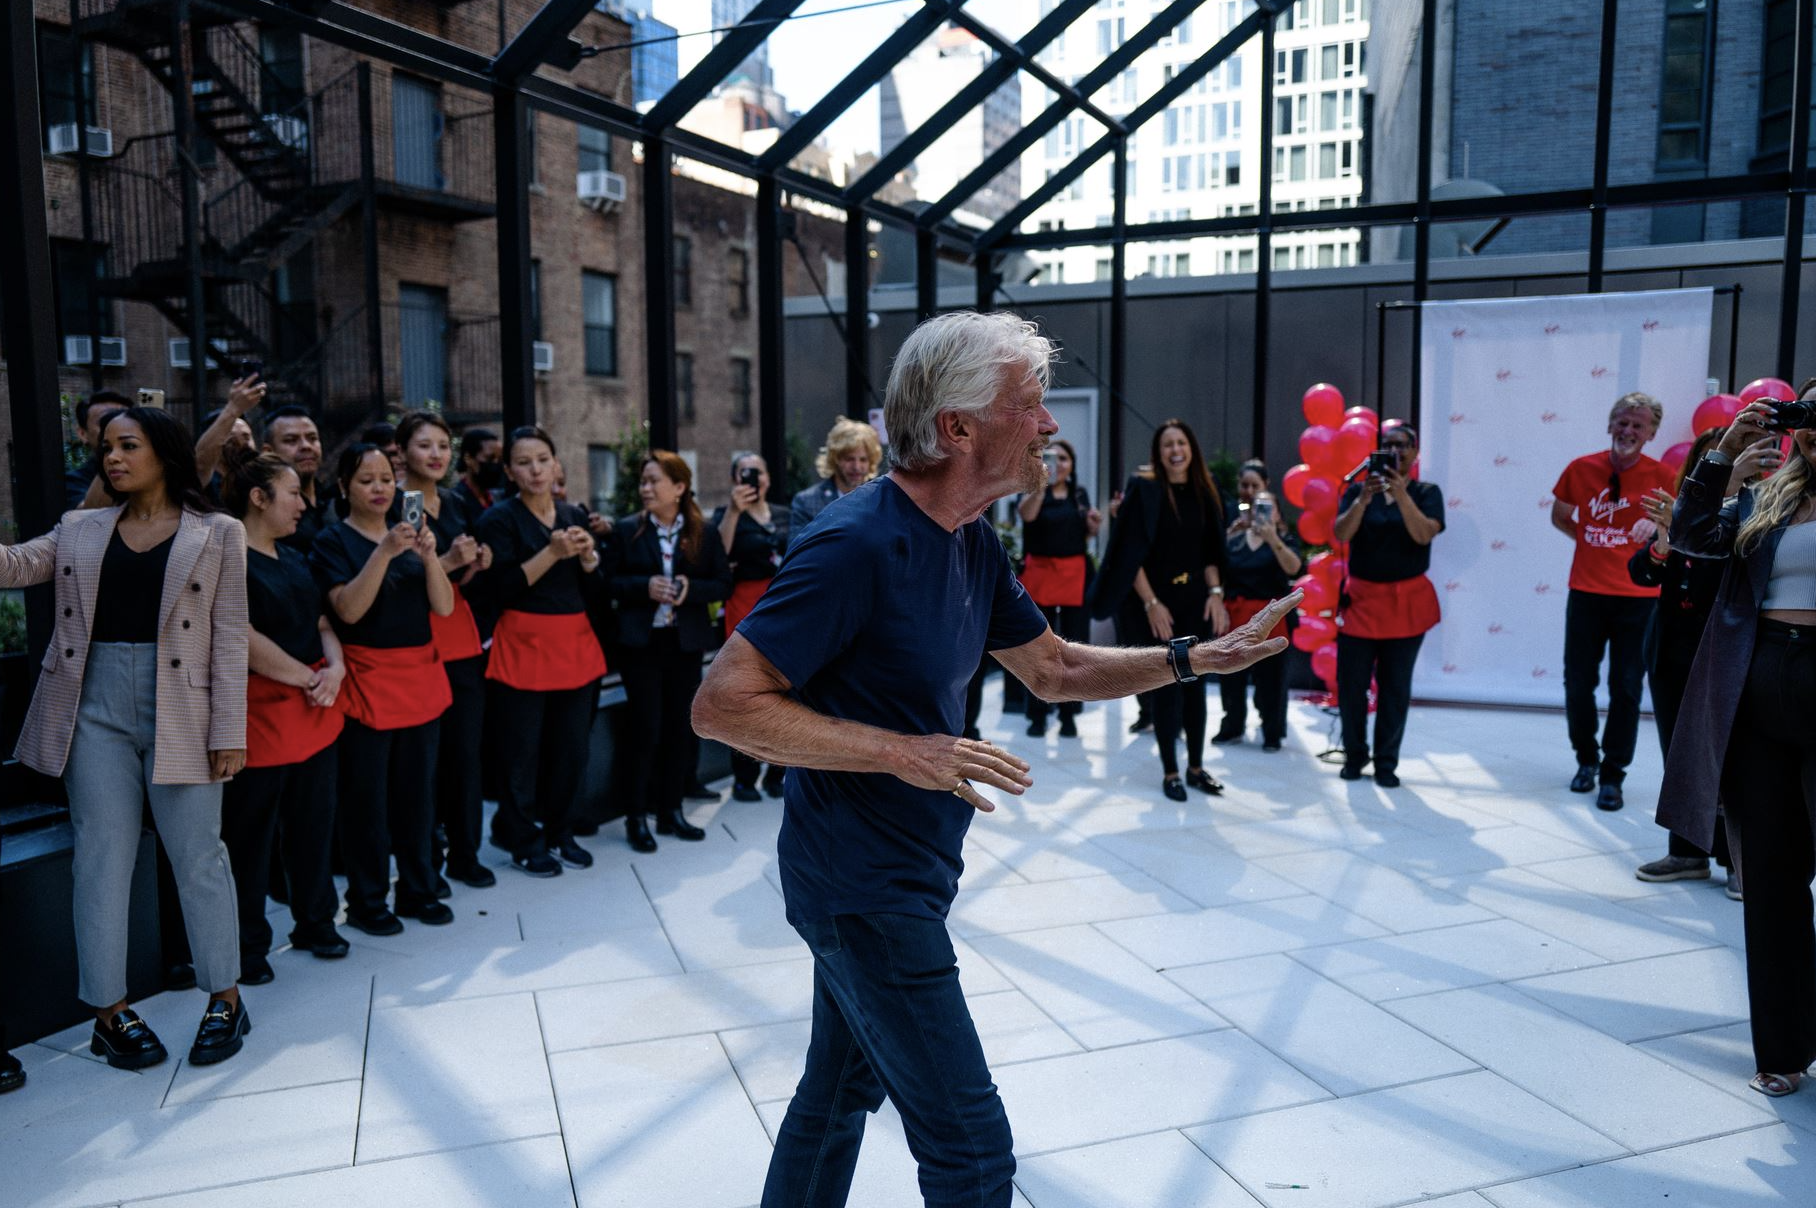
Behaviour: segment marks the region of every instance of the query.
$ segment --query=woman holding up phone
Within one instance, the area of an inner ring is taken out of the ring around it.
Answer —
[[[454,591],[435,549],[432,529],[387,521],[396,486],[390,458],[376,445],[356,442],[341,456],[337,476],[350,514],[318,535],[311,556],[316,581],[326,597],[349,671],[340,694],[348,718],[341,740],[338,782],[341,844],[347,875],[347,924],[374,936],[396,935],[403,930],[399,915],[435,926],[451,922],[453,913],[437,896],[431,849],[434,812],[432,787],[441,716],[451,702],[448,680],[436,653],[430,617],[454,612]],[[398,866],[395,908],[387,908],[392,857]]]
[[[434,645],[449,684],[452,703],[441,717],[435,780],[436,815],[446,836],[445,874],[475,889],[494,885],[495,875],[478,860],[483,808],[480,762],[484,715],[486,658],[478,625],[466,594],[491,564],[492,552],[469,532],[471,517],[460,503],[438,488],[452,463],[454,442],[450,427],[438,413],[418,409],[404,415],[395,430],[405,467],[405,521],[433,532],[440,565],[454,588],[454,610],[445,617],[432,612],[430,619]],[[435,851],[435,866],[441,867],[444,852]],[[437,885],[438,893],[446,893],[444,880]]]
[[[711,523],[721,541],[732,568],[732,590],[724,609],[724,633],[729,637],[762,596],[776,572],[790,539],[790,514],[772,508],[768,498],[771,482],[765,460],[756,452],[740,451],[732,456],[733,485],[730,502],[714,511]],[[764,792],[774,799],[782,795],[785,769],[772,764],[762,778],[762,793],[757,789],[761,763],[735,750],[731,757],[733,773],[732,799],[744,802],[760,801]]]
[[[588,605],[603,602],[607,566],[579,508],[554,496],[560,470],[553,441],[540,427],[519,427],[506,437],[503,461],[518,493],[484,512],[475,534],[494,551],[489,592],[500,611],[486,672],[489,756],[499,773],[499,806],[492,823],[493,843],[511,852],[513,865],[531,876],[548,877],[592,866],[593,856],[574,839],[575,815],[587,762],[589,729],[606,661],[588,616]],[[650,757],[647,749],[639,749],[634,761]]]
[[[1232,627],[1247,623],[1273,600],[1291,594],[1291,581],[1303,570],[1303,561],[1290,537],[1283,532],[1265,464],[1256,459],[1242,465],[1238,480],[1238,496],[1242,510],[1226,536],[1228,554],[1227,603]],[[1286,733],[1287,699],[1285,684],[1286,660],[1269,658],[1243,671],[1222,674],[1219,682],[1224,718],[1211,742],[1221,745],[1242,742],[1246,730],[1248,689],[1252,682],[1262,729],[1264,751],[1280,751]],[[1284,620],[1269,637],[1287,637],[1287,624]]]
[[[1083,643],[1089,641],[1089,618],[1083,606],[1087,585],[1089,544],[1101,528],[1102,516],[1092,505],[1087,489],[1076,481],[1076,455],[1069,441],[1054,438],[1047,449],[1049,481],[1043,491],[1022,496],[1016,505],[1023,527],[1024,568],[1021,577],[1023,587],[1042,610],[1055,633],[1069,641]],[[1043,737],[1050,704],[1030,693],[1027,706],[1028,736]],[[1060,737],[1077,737],[1076,718],[1083,706],[1071,700],[1057,704]]]

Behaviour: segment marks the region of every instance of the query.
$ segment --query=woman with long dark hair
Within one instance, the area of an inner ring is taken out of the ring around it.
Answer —
[[[1816,1055],[1816,928],[1812,922],[1811,882],[1816,872],[1816,744],[1808,720],[1816,711],[1816,429],[1796,428],[1789,458],[1768,480],[1726,498],[1736,464],[1763,441],[1778,440],[1776,400],[1760,400],[1741,410],[1715,449],[1690,469],[1676,502],[1669,541],[1674,549],[1696,558],[1722,559],[1725,572],[1686,687],[1666,763],[1657,820],[1704,852],[1712,849],[1719,805],[1743,880],[1744,931],[1755,1073],[1749,1087],[1772,1098],[1795,1092]],[[1816,378],[1799,389],[1800,400],[1816,402]]]
[[[465,593],[491,564],[492,550],[471,535],[472,519],[462,504],[438,488],[452,461],[453,434],[446,421],[436,412],[420,410],[403,415],[395,430],[405,468],[404,489],[420,493],[424,527],[434,533],[438,558],[454,589],[454,610],[445,617],[431,612],[431,629],[437,654],[448,681],[452,702],[441,718],[435,781],[436,815],[446,839],[445,874],[475,889],[494,885],[495,875],[478,860],[483,808],[480,756],[484,726],[486,657],[480,630]],[[435,852],[440,867],[443,853]]]
[[[1120,609],[1126,613],[1125,628],[1143,624],[1155,644],[1173,646],[1182,652],[1198,637],[1220,636],[1230,628],[1222,581],[1227,562],[1222,504],[1194,433],[1182,419],[1167,419],[1154,430],[1148,466],[1128,480],[1093,594],[1093,614],[1105,618]],[[1156,689],[1150,696],[1163,773],[1163,791],[1170,800],[1186,801],[1188,787],[1219,795],[1224,787],[1201,767],[1207,715],[1203,679],[1195,677]],[[1176,745],[1183,729],[1187,750],[1187,770],[1183,783],[1178,772]]]
[[[701,680],[703,655],[718,637],[706,606],[731,594],[731,569],[720,539],[708,529],[692,490],[691,472],[685,461],[669,450],[652,450],[640,469],[639,492],[645,510],[634,524],[619,524],[619,553],[611,587],[620,604],[621,671],[628,702],[637,759],[630,761],[626,803],[627,839],[636,851],[656,850],[644,815],[653,812],[657,818],[656,832],[685,840],[703,840],[705,832],[685,819],[681,804],[694,752],[690,713]]]
[[[1056,438],[1049,443],[1049,481],[1043,491],[1022,496],[1016,506],[1023,528],[1024,569],[1021,578],[1025,590],[1042,610],[1054,632],[1071,642],[1089,641],[1089,618],[1083,606],[1086,591],[1088,545],[1100,529],[1101,519],[1084,486],[1076,481],[1076,454],[1070,442]],[[1026,711],[1029,737],[1044,737],[1050,704],[1030,693]],[[1083,706],[1070,700],[1057,704],[1060,737],[1077,737],[1076,718]]]
[[[16,546],[0,546],[0,587],[55,583],[55,626],[16,752],[23,764],[65,781],[74,833],[74,915],[81,997],[97,1016],[90,1050],[116,1068],[140,1069],[165,1060],[166,1048],[126,1002],[131,887],[147,798],[174,872],[198,986],[210,995],[189,1061],[200,1066],[238,1053],[251,1026],[237,986],[241,952],[235,888],[221,829],[221,784],[242,770],[246,756],[247,629],[245,539],[240,522],[213,510],[196,475],[194,446],[182,425],[162,409],[131,406],[108,417],[99,436],[101,480],[114,506],[67,513],[52,532]]]
[[[500,610],[487,667],[490,758],[499,772],[499,806],[492,823],[494,843],[511,852],[514,866],[534,876],[558,876],[563,867],[590,868],[594,857],[575,840],[576,810],[587,761],[588,733],[606,661],[588,616],[588,605],[604,600],[607,566],[579,508],[554,496],[559,469],[553,441],[540,427],[519,427],[505,441],[504,460],[517,494],[487,509],[476,529],[479,539],[494,550],[489,593]],[[640,748],[632,758],[641,761],[648,753]]]
[[[1303,570],[1303,560],[1285,530],[1276,502],[1269,490],[1269,476],[1264,462],[1252,459],[1241,466],[1238,481],[1239,514],[1226,533],[1229,572],[1226,601],[1232,626],[1243,625],[1273,601],[1292,592],[1291,581]],[[1246,728],[1248,691],[1252,682],[1262,729],[1264,751],[1280,751],[1287,729],[1286,660],[1270,658],[1242,671],[1223,674],[1218,681],[1224,718],[1211,742],[1218,745],[1242,742]],[[1284,620],[1271,636],[1287,637],[1287,625]]]
[[[732,568],[732,589],[724,608],[724,633],[729,637],[762,596],[776,572],[790,539],[790,514],[771,505],[768,496],[772,485],[767,464],[760,454],[742,450],[733,455],[731,465],[732,486],[730,502],[714,511],[711,523],[720,538]],[[734,801],[759,802],[764,792],[774,799],[782,796],[785,769],[772,763],[765,774],[761,762],[734,750],[731,755]],[[762,773],[762,793],[758,789],[758,776]]]
[[[347,924],[376,937],[402,932],[399,915],[437,926],[451,922],[454,913],[438,899],[432,861],[433,781],[441,716],[451,702],[448,680],[437,657],[430,617],[454,612],[454,591],[436,551],[434,530],[386,520],[397,492],[391,460],[377,445],[356,442],[341,456],[336,473],[349,514],[317,537],[311,556],[315,580],[325,595],[349,672],[340,693],[347,718],[341,741],[338,787],[339,831],[347,880]],[[394,908],[387,908],[392,857],[398,866]]]
[[[268,957],[273,935],[264,909],[272,868],[271,853],[282,819],[281,869],[295,926],[289,937],[294,947],[328,959],[344,956],[349,947],[333,926],[338,904],[331,869],[340,734],[345,716],[336,703],[346,670],[341,645],[325,615],[324,603],[305,556],[280,542],[294,531],[307,506],[295,469],[275,455],[230,447],[223,451],[221,494],[228,509],[240,518],[246,532],[248,601],[250,624],[246,768],[224,788],[223,835],[231,858],[238,894],[242,983],[258,985],[274,978]]]

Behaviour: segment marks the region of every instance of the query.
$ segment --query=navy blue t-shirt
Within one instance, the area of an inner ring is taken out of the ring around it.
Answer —
[[[961,734],[966,687],[986,651],[1017,648],[1040,637],[1048,623],[1017,580],[998,535],[982,517],[949,533],[928,516],[893,480],[883,477],[841,498],[795,539],[768,590],[737,630],[788,679],[794,698],[819,713],[908,735]],[[777,851],[788,917],[796,922],[852,913],[900,913],[943,920],[951,906],[963,866],[961,848],[975,809],[949,790],[922,790],[890,775],[791,769]]]

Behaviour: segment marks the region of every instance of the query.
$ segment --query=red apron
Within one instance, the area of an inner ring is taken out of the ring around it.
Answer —
[[[1270,601],[1231,597],[1226,600],[1226,609],[1228,613],[1232,630],[1250,621],[1267,607]],[[1288,633],[1284,616],[1266,638],[1286,637]]]
[[[431,611],[430,615],[432,642],[442,663],[449,663],[475,657],[484,652],[478,628],[472,612],[457,586],[454,590],[455,608],[446,618]]]
[[[348,644],[343,649],[349,672],[339,697],[346,714],[371,729],[385,731],[413,727],[438,719],[453,701],[447,677],[433,643],[413,647],[375,648]]]
[[[1435,588],[1427,577],[1421,576],[1385,583],[1349,578],[1345,587],[1350,602],[1340,615],[1341,632],[1350,636],[1382,640],[1400,639],[1422,635],[1441,621],[1441,609]]]
[[[525,691],[557,691],[578,688],[597,681],[607,673],[606,659],[585,613],[547,615],[507,609],[498,618],[485,677]]]
[[[767,579],[737,581],[732,590],[723,607],[725,632],[729,636],[752,610],[765,592],[771,581]]]
[[[1043,607],[1077,607],[1083,605],[1087,570],[1086,556],[1082,555],[1060,557],[1028,555],[1020,578],[1024,588],[1035,603]]]
[[[340,736],[345,718],[340,701],[326,709],[312,705],[303,689],[286,685],[253,672],[249,674],[247,691],[246,766],[253,768],[284,766],[301,763],[328,747]],[[325,659],[313,665],[318,671],[325,663]]]

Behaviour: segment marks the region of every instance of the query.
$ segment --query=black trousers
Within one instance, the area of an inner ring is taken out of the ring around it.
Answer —
[[[476,865],[483,817],[482,754],[486,713],[485,655],[444,664],[453,698],[441,719],[436,772],[436,814],[446,838],[445,856],[448,867],[464,868]],[[437,852],[436,867],[441,866],[443,852]]]
[[[1568,733],[1579,766],[1599,765],[1601,783],[1620,784],[1635,752],[1645,667],[1643,649],[1644,635],[1656,607],[1656,599],[1613,596],[1570,590],[1567,601],[1564,670]],[[1609,660],[1610,709],[1599,747],[1597,741],[1598,710],[1594,699],[1605,649]]]
[[[733,749],[730,760],[735,784],[751,787],[756,787],[760,775],[768,783],[779,784],[786,770],[782,765],[769,764],[767,774],[764,774],[763,762]]]
[[[1265,743],[1284,742],[1287,726],[1286,660],[1282,655],[1263,660],[1242,671],[1222,673],[1219,680],[1223,719],[1220,730],[1235,733],[1244,732],[1247,722],[1247,701],[1249,689],[1252,684]]]
[[[1655,717],[1662,752],[1668,758],[1670,743],[1687,685],[1689,673],[1696,651],[1695,645],[1662,646],[1655,651],[1649,673]],[[1675,857],[1708,858],[1711,854],[1673,832],[1668,832],[1668,854]],[[1713,856],[1724,868],[1731,864],[1723,819],[1719,815],[1716,821]]]
[[[1132,589],[1112,617],[1114,637],[1119,646],[1133,646],[1151,644],[1152,636],[1135,593]],[[1151,718],[1152,709],[1152,692],[1136,693],[1138,709],[1138,721]]]
[[[494,842],[518,855],[547,850],[572,837],[580,790],[588,760],[589,734],[598,691],[596,683],[554,692],[516,689],[495,680],[486,682],[488,733],[499,775],[498,808],[491,823]]]
[[[1393,639],[1363,638],[1340,632],[1338,639],[1337,695],[1346,763],[1358,767],[1370,759],[1368,728],[1368,694],[1371,680],[1377,687],[1373,758],[1376,773],[1396,771],[1411,699],[1413,672],[1424,635]]]
[[[390,861],[395,858],[397,869],[397,904],[418,907],[436,900],[431,846],[434,817],[434,781],[440,720],[393,730],[373,730],[349,717],[340,740],[337,812],[339,836],[348,883],[346,898],[348,913],[370,919],[385,910],[390,883]]]
[[[1762,624],[1723,767],[1722,797],[1744,878],[1744,927],[1752,1034],[1757,1070],[1778,1073],[1799,1072],[1816,1059],[1816,928],[1812,922],[1812,880],[1816,875],[1812,812],[1816,804],[1816,737],[1808,725],[1816,705],[1816,631]]]
[[[681,650],[677,633],[671,628],[652,629],[649,646],[623,649],[620,669],[629,709],[634,758],[627,760],[625,812],[629,815],[654,813],[660,816],[679,812],[694,756],[690,711],[702,677],[702,654]]]
[[[1085,643],[1089,641],[1089,615],[1083,607],[1063,606],[1042,606],[1042,611],[1055,634],[1070,642]],[[1062,720],[1075,717],[1082,711],[1082,704],[1076,701],[1060,702],[1055,706],[1029,692],[1027,696],[1026,716],[1030,723],[1044,724],[1054,707]]]
[[[338,744],[331,744],[316,754],[295,764],[244,769],[224,784],[222,806],[222,838],[227,847],[237,892],[241,952],[262,957],[270,951],[273,935],[266,911],[272,848],[280,847],[281,871],[287,883],[288,903],[298,932],[332,926],[338,906],[331,870],[339,759]]]
[[[1163,773],[1170,777],[1178,774],[1176,745],[1183,730],[1187,752],[1187,766],[1194,769],[1202,767],[1207,719],[1206,680],[1200,678],[1190,683],[1173,683],[1154,690],[1148,694]]]

